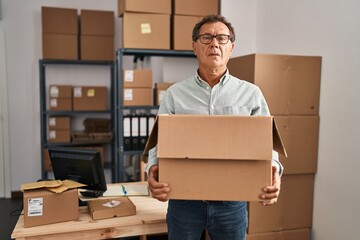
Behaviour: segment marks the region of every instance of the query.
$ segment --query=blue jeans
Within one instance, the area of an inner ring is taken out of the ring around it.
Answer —
[[[199,240],[201,237],[204,230],[207,229],[211,240],[236,240],[245,240],[248,223],[247,208],[247,202],[213,201],[204,201],[182,200],[169,200],[167,216],[168,236],[170,240]]]

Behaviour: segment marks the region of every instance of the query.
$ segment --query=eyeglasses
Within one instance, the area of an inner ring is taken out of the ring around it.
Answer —
[[[210,44],[215,37],[217,41],[220,44],[226,44],[228,43],[230,39],[230,35],[222,34],[215,35],[207,34],[201,34],[203,35],[199,35],[198,38],[202,44]]]

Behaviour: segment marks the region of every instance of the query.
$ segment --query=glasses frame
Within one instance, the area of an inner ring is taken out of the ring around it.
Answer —
[[[220,44],[223,45],[228,43],[230,40],[230,35],[224,34],[213,35],[209,34],[202,34],[197,37],[197,38],[202,44],[206,44],[207,45],[209,44],[213,41],[214,37],[217,41],[219,45]],[[212,37],[210,41],[208,42],[203,42],[201,37],[203,36],[207,36]],[[223,37],[226,36],[228,38],[226,42],[223,43],[218,40],[218,37]]]

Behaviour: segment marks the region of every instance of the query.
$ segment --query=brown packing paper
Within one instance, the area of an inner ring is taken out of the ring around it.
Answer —
[[[29,190],[32,189],[36,189],[48,187],[57,187],[61,185],[62,183],[62,181],[60,180],[52,180],[48,181],[43,181],[28,183],[21,184],[21,191]]]
[[[69,189],[72,189],[82,187],[87,185],[83,184],[70,180],[63,180],[65,181],[57,180],[50,180],[48,181],[41,181],[37,182],[27,183],[21,185],[21,191],[36,189],[43,189],[56,193],[61,193]]]

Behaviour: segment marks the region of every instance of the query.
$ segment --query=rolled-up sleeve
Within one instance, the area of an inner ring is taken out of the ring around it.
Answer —
[[[157,151],[157,146],[155,146],[155,147],[149,150],[148,161],[145,168],[146,173],[149,174],[149,172],[150,168],[154,165],[157,165],[158,164]]]
[[[272,166],[274,166],[278,169],[280,177],[281,175],[282,177],[283,172],[283,168],[284,169],[282,165],[279,160],[279,156],[278,152],[273,150],[272,153]]]

